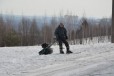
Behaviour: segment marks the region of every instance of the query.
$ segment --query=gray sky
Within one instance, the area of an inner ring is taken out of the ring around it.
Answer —
[[[48,16],[52,15],[50,16],[56,15],[56,16],[60,15],[60,13],[64,15],[67,14],[69,14],[81,16],[86,15],[86,17],[95,17],[99,18],[106,17],[111,17],[112,11],[112,0],[0,0],[0,9],[1,13],[6,14],[10,14],[12,13],[18,15],[31,15],[29,16],[34,15],[32,16],[37,15],[44,15],[46,14]]]

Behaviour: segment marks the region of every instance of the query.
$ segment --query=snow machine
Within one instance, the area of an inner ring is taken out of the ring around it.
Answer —
[[[53,42],[53,43],[49,45],[50,44],[44,43],[41,45],[43,49],[39,52],[39,55],[43,55],[52,54],[53,53],[53,49],[51,47],[56,41]]]

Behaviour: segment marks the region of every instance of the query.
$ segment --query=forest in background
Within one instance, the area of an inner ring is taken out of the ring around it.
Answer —
[[[98,38],[98,44],[101,41],[105,41],[105,37],[107,37],[107,40],[110,41],[111,41],[111,18],[104,18],[100,19],[90,18],[83,17],[81,18],[77,16],[73,15],[61,15],[58,17],[54,16],[50,17],[45,16],[43,17],[35,17],[29,18],[25,16],[20,16],[19,20],[15,15],[12,15],[7,17],[1,14],[0,15],[0,47],[9,46],[24,46],[39,45],[45,42],[48,43],[52,43],[53,41],[54,36],[54,32],[56,28],[59,24],[61,21],[65,26],[65,27],[67,30],[68,36],[68,40],[70,44],[84,44],[85,42],[84,43],[83,39],[87,41],[87,40],[92,41],[94,36]]]

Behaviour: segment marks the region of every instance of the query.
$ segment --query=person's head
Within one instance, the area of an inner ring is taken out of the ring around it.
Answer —
[[[63,23],[60,23],[59,25],[60,27],[64,27]]]

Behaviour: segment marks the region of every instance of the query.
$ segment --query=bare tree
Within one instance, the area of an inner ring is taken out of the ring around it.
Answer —
[[[58,26],[57,23],[57,19],[54,15],[54,17],[52,17],[50,25],[51,29],[51,42],[53,42],[54,34],[54,32],[57,26]]]
[[[111,42],[114,43],[114,0],[112,0],[112,33]]]
[[[29,32],[29,37],[30,35],[29,42],[30,45],[35,45],[39,43],[39,41],[38,41],[40,37],[40,33],[35,17],[32,21]]]
[[[29,31],[30,23],[28,22],[31,22],[27,19],[23,17],[19,25],[19,34],[21,42],[22,43],[20,44],[25,46],[29,44],[29,38],[28,40],[29,36]]]
[[[5,46],[4,40],[5,32],[5,23],[3,19],[3,17],[4,16],[0,15],[0,46]]]
[[[87,40],[89,33],[89,26],[86,18],[82,18],[82,24],[81,25],[83,33],[83,38],[85,38],[87,44]]]

